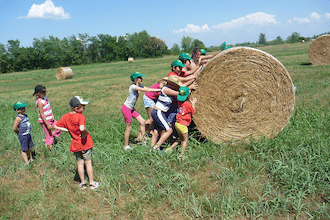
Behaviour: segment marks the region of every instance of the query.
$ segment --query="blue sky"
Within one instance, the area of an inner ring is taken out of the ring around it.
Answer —
[[[330,0],[299,0],[294,1],[274,0],[243,1],[235,0],[228,1],[216,0],[179,0],[135,0],[13,0],[0,0],[0,43],[7,45],[9,40],[19,40],[22,46],[32,46],[34,38],[47,38],[51,35],[60,39],[81,33],[86,33],[90,36],[96,36],[100,34],[108,34],[117,37],[145,30],[151,35],[164,40],[170,49],[174,43],[180,44],[182,37],[187,36],[203,41],[206,46],[217,46],[225,41],[229,44],[248,42],[254,42],[258,40],[260,33],[265,33],[267,40],[275,39],[278,35],[285,39],[294,32],[299,32],[301,36],[308,37],[330,31]]]

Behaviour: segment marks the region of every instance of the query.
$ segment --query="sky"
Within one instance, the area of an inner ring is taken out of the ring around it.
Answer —
[[[279,35],[284,40],[294,32],[298,32],[302,37],[311,37],[326,32],[330,32],[330,0],[258,0],[254,1],[244,0],[198,0],[134,0],[61,0],[0,0],[0,44],[8,45],[8,40],[20,40],[20,46],[27,47],[33,46],[34,38],[40,39],[52,36],[61,39],[86,33],[90,36],[96,36],[100,34],[106,34],[117,37],[145,30],[152,36],[162,39],[170,49],[176,43],[181,47],[181,40],[185,36],[200,40],[208,47],[221,45],[224,41],[230,44],[258,41],[261,32],[266,35],[266,40],[276,39]]]

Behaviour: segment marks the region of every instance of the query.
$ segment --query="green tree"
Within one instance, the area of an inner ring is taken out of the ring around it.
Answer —
[[[275,39],[275,44],[283,44],[284,43],[283,39],[279,36]]]
[[[206,49],[205,48],[205,46],[203,42],[197,39],[194,39],[193,43],[192,44],[194,48]]]
[[[159,57],[166,53],[167,52],[167,48],[166,43],[162,40],[156,37],[150,37],[144,47],[145,54],[149,57]]]
[[[288,36],[287,41],[287,42],[291,43],[300,42],[301,40],[300,39],[301,37],[299,33],[295,32],[293,32],[292,35]]]
[[[178,44],[176,43],[172,46],[171,50],[170,50],[172,55],[179,55],[180,53],[180,48]]]
[[[150,35],[145,30],[138,33],[131,34],[133,35],[127,34],[128,39],[129,43],[129,56],[132,57],[148,57],[144,50],[144,45],[146,45],[150,37]]]
[[[99,34],[98,37],[100,41],[100,49],[101,61],[106,62],[114,61],[116,58],[116,54],[115,54],[117,38],[116,36],[112,36],[107,34]]]
[[[188,36],[186,38],[184,35],[181,41],[181,46],[184,52],[188,52],[188,53],[192,51],[193,49],[193,38],[192,38]]]
[[[259,37],[258,44],[266,45],[266,37],[264,33],[260,33]]]

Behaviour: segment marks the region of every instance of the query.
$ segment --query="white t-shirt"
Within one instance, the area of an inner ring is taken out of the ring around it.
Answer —
[[[136,103],[140,93],[141,92],[134,89],[138,86],[134,84],[132,84],[129,88],[129,93],[127,98],[124,104],[127,107],[131,109],[134,109]]]

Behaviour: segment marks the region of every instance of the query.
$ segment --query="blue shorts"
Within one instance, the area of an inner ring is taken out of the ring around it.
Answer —
[[[148,97],[144,94],[143,99],[144,107],[147,108],[154,108],[157,100],[153,100]]]
[[[174,124],[176,121],[176,116],[178,112],[178,105],[174,103],[173,103],[170,108],[166,113],[166,115],[170,124]]]
[[[19,140],[21,144],[21,150],[25,152],[26,151],[33,147],[33,142],[30,134],[26,134],[28,135],[18,135]]]
[[[152,119],[153,117],[154,125],[154,129],[159,130],[169,130],[171,127],[170,122],[163,111],[159,110],[157,110],[153,109],[151,113]]]

